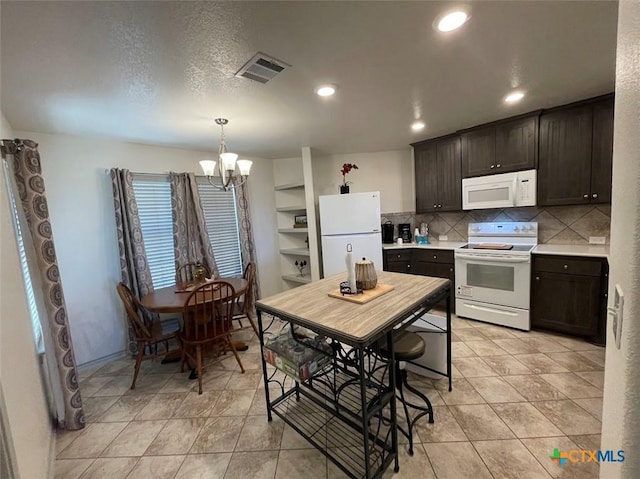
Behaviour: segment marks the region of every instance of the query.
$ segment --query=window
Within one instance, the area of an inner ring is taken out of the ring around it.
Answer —
[[[175,281],[175,258],[173,240],[173,231],[171,207],[171,189],[169,178],[163,175],[134,175],[133,185],[137,201],[146,253],[155,289],[173,285]],[[215,259],[221,276],[232,276],[242,274],[242,262],[235,194],[234,190],[224,192],[213,187],[203,178],[198,178],[198,186],[208,231]]]
[[[173,239],[173,231],[171,207],[171,189],[168,177],[161,175],[143,175],[134,178],[133,185],[137,203],[144,243],[154,289],[158,289],[175,284],[175,259]]]
[[[217,266],[221,277],[241,275],[243,271],[236,202],[235,190],[223,191],[214,187],[203,178],[198,178],[198,187],[208,232]]]
[[[28,307],[30,314],[34,340],[38,353],[44,354],[44,343],[42,329],[37,308],[34,291],[28,264],[25,247],[23,239],[22,230],[20,226],[19,217],[16,200],[14,196],[10,179],[10,174],[7,162],[3,160],[3,165],[10,206],[12,213],[12,217],[18,245],[18,249],[23,279],[26,291]]]

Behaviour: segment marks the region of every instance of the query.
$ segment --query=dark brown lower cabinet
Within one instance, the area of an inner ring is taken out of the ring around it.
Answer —
[[[576,257],[533,255],[531,302],[531,321],[532,329],[543,329],[570,335],[584,337],[598,344],[605,344],[608,267],[606,259]]]
[[[414,248],[416,249],[407,248],[403,249],[386,250],[383,255],[384,269],[386,271],[406,273],[450,279],[452,283],[450,300],[452,312],[455,312],[455,289],[454,258],[453,251],[449,250],[432,249]]]

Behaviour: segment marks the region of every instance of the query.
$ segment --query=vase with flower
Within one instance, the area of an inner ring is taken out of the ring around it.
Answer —
[[[340,171],[343,177],[343,182],[340,186],[340,193],[343,194],[349,193],[349,185],[351,182],[346,180],[346,175],[353,169],[358,169],[358,166],[356,164],[344,163]]]

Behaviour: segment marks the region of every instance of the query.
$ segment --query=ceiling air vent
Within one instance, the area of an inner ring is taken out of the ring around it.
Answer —
[[[291,65],[264,54],[264,53],[259,52],[242,66],[235,76],[257,81],[265,84],[286,68],[291,66]]]

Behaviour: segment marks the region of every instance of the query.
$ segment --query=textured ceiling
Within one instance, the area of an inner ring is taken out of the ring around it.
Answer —
[[[223,116],[231,119],[226,131],[230,151],[267,158],[298,155],[302,146],[310,146],[324,153],[364,152],[406,148],[410,142],[543,107],[552,106],[614,90],[617,3],[608,1],[500,2],[470,3],[471,19],[461,30],[446,34],[436,33],[432,27],[433,19],[455,4],[436,2],[64,2],[1,2],[1,109],[15,130],[98,136],[143,143],[217,151],[219,131],[212,118]],[[293,65],[266,85],[233,76],[237,70],[258,50]],[[340,85],[334,98],[323,99],[314,95],[314,88],[323,81]],[[501,99],[515,86],[529,92],[521,104],[508,106]],[[408,125],[416,118],[424,119],[428,127],[420,133],[412,133]]]

